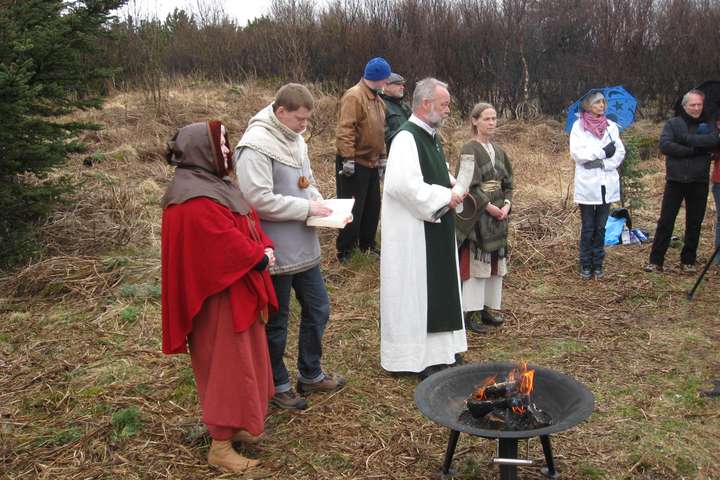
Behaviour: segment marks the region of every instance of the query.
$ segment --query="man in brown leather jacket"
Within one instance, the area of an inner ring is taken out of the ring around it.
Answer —
[[[370,60],[365,68],[363,77],[357,84],[346,91],[340,102],[339,119],[336,131],[336,182],[338,198],[356,198],[353,210],[353,221],[340,231],[336,243],[338,260],[344,263],[348,260],[353,249],[357,246],[362,250],[377,254],[375,238],[380,212],[380,181],[386,162],[387,155],[384,138],[385,117],[384,104],[378,93],[386,84],[391,72],[390,66],[385,59],[377,57]]]

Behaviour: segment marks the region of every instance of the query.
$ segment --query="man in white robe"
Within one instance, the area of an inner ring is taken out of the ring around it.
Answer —
[[[417,372],[423,377],[456,362],[456,354],[468,350],[463,322],[457,254],[454,233],[446,234],[445,227],[454,226],[452,209],[461,204],[464,197],[450,187],[454,180],[449,176],[441,145],[436,137],[437,129],[448,115],[450,97],[445,83],[429,78],[418,83],[413,96],[413,114],[394,139],[389,154],[383,195],[381,221],[381,363],[385,370],[393,372]],[[439,182],[427,182],[431,166]],[[443,228],[441,237],[427,232]],[[446,252],[439,260],[437,252]]]

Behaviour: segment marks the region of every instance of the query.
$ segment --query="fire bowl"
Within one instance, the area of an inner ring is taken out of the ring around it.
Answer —
[[[547,368],[529,365],[528,369],[535,369],[534,386],[532,398],[538,408],[549,414],[552,419],[552,425],[530,430],[494,430],[481,428],[471,422],[461,421],[460,416],[467,410],[466,401],[476,386],[480,385],[486,377],[493,375],[505,376],[518,365],[514,363],[484,363],[465,365],[446,369],[428,377],[417,386],[414,395],[415,402],[420,411],[431,420],[452,430],[487,438],[525,438],[547,435],[568,429],[587,419],[594,409],[594,398],[591,392],[581,383],[569,376]]]

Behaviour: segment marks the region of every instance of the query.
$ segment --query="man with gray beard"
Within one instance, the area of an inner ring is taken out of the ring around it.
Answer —
[[[426,78],[418,83],[413,95],[413,113],[394,138],[388,160],[382,204],[381,227],[381,364],[384,369],[393,372],[416,372],[423,378],[456,361],[456,354],[468,350],[463,322],[453,209],[462,203],[464,196],[452,188],[452,182],[437,131],[449,114],[450,96],[446,84],[433,78]]]

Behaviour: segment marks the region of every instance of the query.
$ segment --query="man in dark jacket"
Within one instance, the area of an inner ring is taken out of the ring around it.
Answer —
[[[715,124],[704,117],[703,112],[704,94],[698,90],[690,90],[682,99],[683,110],[680,115],[670,119],[663,128],[660,139],[660,150],[666,157],[666,183],[663,195],[661,211],[646,271],[662,271],[665,254],[668,248],[673,231],[675,220],[681,204],[685,201],[686,219],[684,243],[680,258],[683,271],[690,273],[695,272],[696,253],[699,241],[702,221],[705,213],[708,192],[710,157],[710,150],[720,143]]]
[[[386,111],[385,116],[385,141],[388,153],[393,138],[400,128],[410,116],[412,112],[408,103],[403,100],[406,80],[400,75],[396,73],[391,73],[387,84],[384,88],[381,96],[384,102]]]

